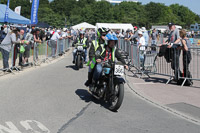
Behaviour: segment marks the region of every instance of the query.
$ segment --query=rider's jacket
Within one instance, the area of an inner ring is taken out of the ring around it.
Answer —
[[[119,51],[120,50],[115,47],[111,49],[113,50],[109,53],[106,49],[106,47],[108,47],[106,44],[105,47],[98,47],[96,51],[98,51],[102,54],[100,54],[102,58],[103,56],[104,60],[112,60],[110,61],[115,62],[115,58],[116,56],[117,60],[121,62],[125,65],[126,63]],[[92,69],[94,68],[96,63],[96,59],[98,59],[98,57],[93,57],[92,62],[90,66],[91,70]]]
[[[95,54],[96,50],[100,47],[98,46],[104,47],[105,43],[106,42],[99,43],[99,40],[93,40],[91,46],[90,45],[89,56],[89,60],[87,64],[89,66],[91,60],[93,62],[90,66],[93,70],[93,68],[96,62],[94,62],[95,59]]]
[[[76,39],[74,43],[74,44],[76,48],[78,44],[83,44],[84,49],[85,48],[88,48],[89,47],[89,43],[87,38],[84,37],[83,39],[79,38]]]
[[[99,43],[99,40],[93,40],[92,43],[91,47],[90,45],[89,55],[89,59],[92,60],[93,58],[94,56],[95,58],[95,53],[99,46],[104,47],[105,43],[106,42],[103,42]]]

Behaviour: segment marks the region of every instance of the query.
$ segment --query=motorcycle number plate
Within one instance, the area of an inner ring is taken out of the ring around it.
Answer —
[[[115,75],[123,76],[124,74],[124,66],[122,65],[115,65],[115,69],[114,74]]]
[[[77,49],[79,50],[83,50],[83,47],[82,46],[78,46]]]

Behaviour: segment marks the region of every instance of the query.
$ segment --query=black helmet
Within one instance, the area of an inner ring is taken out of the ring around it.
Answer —
[[[103,28],[99,28],[97,32],[97,36],[100,38],[103,34],[104,35],[106,36],[106,35],[110,30],[111,29],[107,28],[101,27]]]

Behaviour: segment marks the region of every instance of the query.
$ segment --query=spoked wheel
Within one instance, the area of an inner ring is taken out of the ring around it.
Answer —
[[[124,95],[124,84],[120,83],[122,84],[116,84],[114,90],[115,88],[115,92],[114,97],[113,95],[110,99],[109,105],[110,104],[109,108],[110,110],[115,112],[116,111],[119,109],[123,101]]]

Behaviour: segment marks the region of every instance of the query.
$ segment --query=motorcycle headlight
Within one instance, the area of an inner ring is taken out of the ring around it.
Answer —
[[[105,74],[109,74],[111,69],[109,68],[104,68],[103,70]]]

